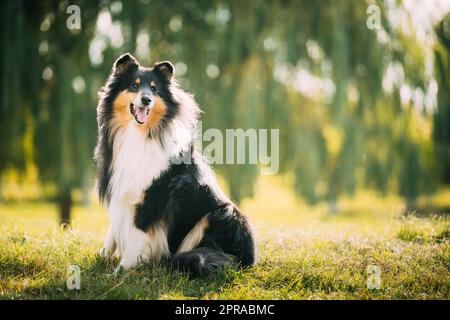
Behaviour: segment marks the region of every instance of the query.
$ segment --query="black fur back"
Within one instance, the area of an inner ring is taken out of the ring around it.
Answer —
[[[196,153],[191,164],[174,164],[146,190],[143,202],[136,207],[135,225],[144,231],[159,221],[164,221],[168,227],[168,242],[171,253],[174,258],[172,264],[190,272],[194,275],[202,275],[222,267],[226,264],[239,264],[243,266],[250,266],[254,264],[256,259],[256,246],[251,228],[246,218],[230,200],[215,191],[219,187],[202,182],[206,180],[216,183],[214,179],[205,179],[205,175],[212,174],[207,170],[203,171],[204,165],[197,162],[205,161]],[[203,237],[195,250],[177,254],[177,250],[183,240],[193,227],[206,215],[209,222]]]

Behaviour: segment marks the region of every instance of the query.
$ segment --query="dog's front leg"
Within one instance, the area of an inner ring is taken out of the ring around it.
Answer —
[[[148,235],[142,231],[134,227],[132,227],[127,237],[126,241],[126,245],[124,249],[120,263],[118,267],[120,269],[127,269],[131,267],[135,266],[142,262],[148,261],[150,253],[149,252],[149,247],[150,247]]]
[[[108,230],[107,234],[105,238],[103,247],[101,250],[100,254],[103,258],[107,259],[111,259],[111,258],[115,252],[117,247],[116,240],[115,240],[113,235],[112,226],[110,226]]]

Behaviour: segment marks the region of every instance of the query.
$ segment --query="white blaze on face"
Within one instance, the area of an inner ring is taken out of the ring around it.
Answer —
[[[153,107],[155,103],[155,97],[152,96],[147,94],[146,95],[150,97],[151,101],[149,105],[147,106],[142,104],[142,98],[143,94],[139,93],[133,100],[133,110],[135,118],[135,120],[139,123],[137,124],[142,124],[146,123],[149,117],[151,110]]]

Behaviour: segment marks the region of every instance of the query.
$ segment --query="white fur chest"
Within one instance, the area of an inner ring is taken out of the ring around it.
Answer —
[[[114,142],[112,169],[112,174],[110,184],[111,197],[134,206],[141,200],[144,191],[151,185],[152,181],[160,176],[169,166],[169,156],[162,148],[159,142],[154,139],[150,139],[142,132],[138,129],[134,123],[130,123],[126,128],[117,132]]]
[[[111,224],[105,244],[109,242],[114,244],[121,258],[121,266],[128,266],[136,264],[140,259],[157,261],[162,257],[170,254],[167,238],[167,232],[165,224],[156,225],[152,230],[145,231],[137,229],[134,224],[135,208],[143,199],[144,191],[171,165],[171,157],[188,148],[191,136],[188,127],[181,122],[174,120],[172,126],[167,129],[168,134],[163,136],[165,149],[163,149],[159,140],[148,138],[146,134],[138,128],[134,122],[130,122],[125,128],[118,129],[114,137],[112,166],[109,186],[111,197],[108,208]]]
[[[122,258],[122,265],[134,264],[139,259],[158,259],[169,252],[165,230],[158,228],[152,238],[134,226],[134,214],[135,206],[142,201],[145,190],[167,169],[170,164],[169,156],[157,140],[150,139],[131,122],[127,127],[120,130],[116,133],[114,140],[112,167],[110,186],[111,198],[108,209],[111,220],[110,233],[116,244],[117,249]]]

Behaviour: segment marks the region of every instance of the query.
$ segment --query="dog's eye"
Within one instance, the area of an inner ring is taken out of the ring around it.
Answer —
[[[129,86],[129,89],[134,91],[138,89],[138,85],[139,84],[133,83]]]
[[[152,93],[157,93],[158,91],[157,87],[155,86],[151,86],[151,89]]]

